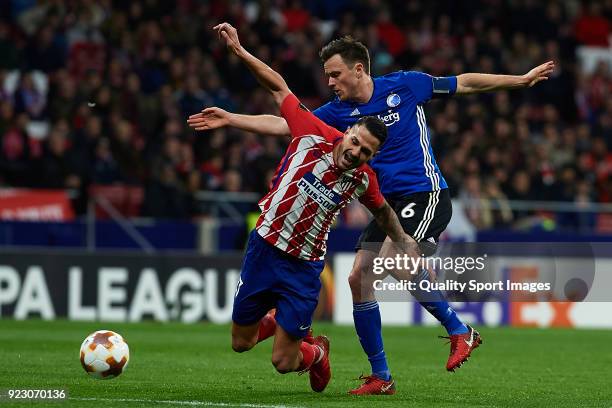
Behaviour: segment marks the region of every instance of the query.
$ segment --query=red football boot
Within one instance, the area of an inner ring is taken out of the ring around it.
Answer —
[[[365,376],[361,375],[358,380],[364,380],[364,383],[357,388],[349,391],[349,394],[354,395],[392,395],[396,393],[396,389],[394,381],[391,377],[388,382],[373,375],[369,376]]]
[[[330,349],[329,340],[326,336],[316,336],[314,340],[313,344],[319,347],[323,350],[323,355],[318,362],[312,364],[309,370],[310,383],[313,391],[318,392],[322,392],[328,384],[331,378],[331,372],[329,358],[329,353]]]
[[[455,369],[460,367],[470,356],[472,351],[479,346],[482,342],[480,334],[470,326],[466,325],[468,329],[467,333],[455,335],[451,335],[450,337],[440,336],[439,337],[450,339],[450,354],[446,366],[446,370],[454,372]]]

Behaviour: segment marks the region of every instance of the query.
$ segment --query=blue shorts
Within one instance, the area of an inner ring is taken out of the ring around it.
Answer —
[[[302,338],[307,334],[312,322],[312,316],[317,305],[321,286],[320,275],[324,266],[324,261],[307,261],[293,257],[278,249],[263,239],[254,229],[250,235],[240,277],[234,299],[232,321],[239,325],[250,325],[256,323],[272,308],[276,308],[276,321],[283,329],[296,338]]]

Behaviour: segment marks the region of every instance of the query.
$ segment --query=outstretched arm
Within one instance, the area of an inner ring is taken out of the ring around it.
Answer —
[[[530,87],[541,81],[546,80],[553,71],[555,67],[553,61],[549,61],[530,70],[527,74],[521,75],[498,75],[492,74],[470,73],[462,74],[457,76],[457,87],[456,94],[467,94]]]
[[[272,115],[247,115],[232,113],[217,107],[212,107],[201,110],[202,112],[192,115],[188,119],[188,125],[195,130],[202,131],[215,129],[227,126],[235,127],[242,130],[275,136],[286,136],[290,135],[288,124],[284,118]]]
[[[269,91],[273,96],[277,104],[280,106],[287,95],[291,93],[285,81],[280,74],[276,72],[262,61],[258,59],[247,51],[241,46],[236,29],[230,23],[223,23],[213,27],[221,39],[225,40],[228,49],[238,56],[253,74],[261,85]]]

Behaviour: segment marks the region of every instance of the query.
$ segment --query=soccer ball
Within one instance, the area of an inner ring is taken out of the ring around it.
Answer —
[[[90,376],[100,379],[110,379],[118,376],[126,369],[129,359],[129,350],[128,345],[120,334],[107,330],[99,330],[86,337],[80,348],[80,362],[84,369]]]

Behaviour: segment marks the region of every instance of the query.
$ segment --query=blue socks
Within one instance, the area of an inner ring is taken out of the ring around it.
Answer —
[[[353,304],[353,311],[354,323],[356,331],[363,349],[367,355],[371,365],[373,375],[386,381],[390,381],[390,372],[387,363],[383,345],[381,326],[381,317],[377,300],[366,302]]]
[[[443,294],[438,290],[427,292],[425,292],[418,289],[412,292],[412,294],[426,310],[436,318],[445,328],[449,335],[463,334],[468,332],[467,326],[461,321],[454,310],[450,307]],[[415,279],[418,288],[418,282],[425,279],[429,279],[429,275],[426,270],[422,270]]]
[[[377,300],[353,304],[354,325],[361,344],[364,351],[367,355],[371,365],[373,375],[388,382],[391,377],[384,350],[381,329],[381,319],[379,307]],[[426,310],[436,318],[445,328],[449,335],[463,334],[468,332],[467,326],[461,321],[454,310],[450,307],[443,294],[439,291],[424,292],[417,289],[411,293]],[[416,278],[416,282],[429,278],[427,270],[422,270]]]

